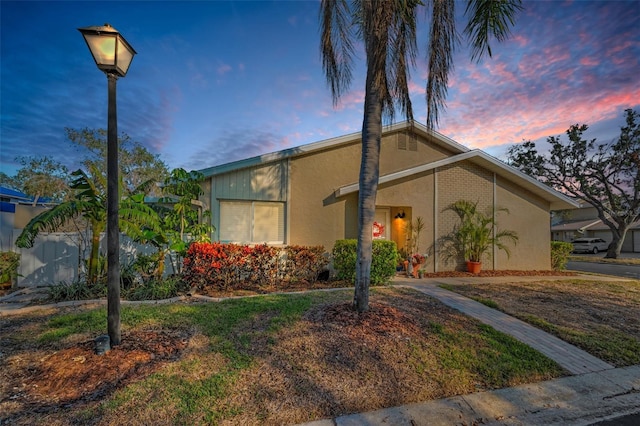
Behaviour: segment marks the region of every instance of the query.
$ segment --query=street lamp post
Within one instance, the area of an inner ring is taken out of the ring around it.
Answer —
[[[93,26],[78,29],[82,34],[99,69],[107,74],[108,84],[107,162],[107,263],[108,311],[107,319],[108,333],[111,345],[119,345],[121,340],[120,319],[120,281],[119,248],[119,221],[118,217],[119,201],[119,181],[116,94],[116,78],[125,76],[136,52],[116,29],[107,24],[103,26]]]

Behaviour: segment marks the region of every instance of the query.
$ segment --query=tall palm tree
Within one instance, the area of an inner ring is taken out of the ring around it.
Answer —
[[[397,107],[410,123],[414,120],[408,85],[410,68],[414,66],[417,53],[416,33],[418,8],[425,5],[419,0],[322,0],[320,8],[321,34],[321,50],[323,67],[335,105],[351,83],[355,41],[364,43],[367,69],[366,74],[361,163],[359,179],[358,238],[354,306],[360,313],[368,310],[373,225],[379,172],[379,158],[383,115],[391,122]],[[427,48],[428,74],[426,89],[427,111],[427,127],[432,130],[437,124],[440,111],[444,108],[449,74],[453,67],[453,52],[458,39],[455,18],[455,0],[430,0],[425,8],[430,14],[430,37]],[[492,37],[499,41],[506,39],[517,11],[521,9],[521,0],[467,0],[466,13],[468,22],[464,32],[470,42],[472,60],[479,60],[485,52],[491,55],[489,41]]]

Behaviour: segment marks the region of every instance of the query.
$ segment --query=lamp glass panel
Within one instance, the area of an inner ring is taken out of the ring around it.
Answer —
[[[115,65],[115,53],[116,41],[115,37],[102,35],[84,34],[93,56],[98,65]]]
[[[124,74],[126,74],[131,63],[133,58],[133,54],[120,39],[118,45],[117,62],[117,66],[120,71]]]

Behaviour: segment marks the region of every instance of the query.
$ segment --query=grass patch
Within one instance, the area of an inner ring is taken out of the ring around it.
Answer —
[[[519,318],[570,343],[601,359],[619,367],[640,364],[640,323],[637,318],[640,311],[640,281],[620,281],[610,282],[602,281],[564,280],[554,281],[503,284],[461,285],[450,285],[449,289],[479,301],[488,300],[500,307],[503,312]]]
[[[6,398],[0,405],[11,424],[210,424],[227,423],[248,425],[271,424],[292,424],[346,414],[553,378],[565,374],[556,364],[524,345],[422,294],[406,288],[378,288],[371,292],[371,311],[359,315],[350,308],[351,291],[322,292],[313,294],[277,295],[228,300],[220,303],[122,306],[123,344],[132,343],[131,353],[120,353],[117,347],[99,359],[88,353],[79,356],[82,343],[106,330],[105,308],[56,314],[43,318],[36,315],[0,319],[0,340],[11,344],[6,347],[7,369],[0,371],[0,390],[9,396],[24,383],[30,384],[20,392],[27,392],[40,382],[39,393],[31,395],[29,400]],[[64,386],[43,389],[46,384],[58,380],[51,368],[82,370],[81,357],[91,368],[78,387],[121,375],[113,389],[94,399],[85,399],[81,405],[63,396]],[[139,361],[129,371],[135,372],[145,368],[144,342],[129,342],[126,336],[137,331],[159,335],[156,345],[160,347],[187,339],[179,357],[169,358],[148,374],[131,377],[123,373],[135,355]],[[95,363],[119,356],[110,362],[115,370],[104,377],[95,377]],[[4,338],[5,329],[12,333],[30,333],[20,342]],[[362,398],[362,389],[367,389],[367,398]],[[58,360],[68,362],[66,366],[56,364]],[[48,364],[42,361],[56,358]]]
[[[500,306],[493,300],[476,296],[470,296],[470,298],[486,306],[497,310],[501,310]],[[438,286],[449,291],[458,292],[459,286],[444,283],[440,283]]]
[[[498,310],[501,310],[498,304],[494,301],[490,299],[483,298],[477,297],[475,297],[472,299],[490,308]]]

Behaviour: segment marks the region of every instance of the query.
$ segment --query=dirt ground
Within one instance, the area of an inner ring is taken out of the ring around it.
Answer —
[[[307,418],[317,418],[437,398],[480,390],[491,386],[477,378],[460,378],[454,380],[434,364],[428,375],[435,383],[425,386],[424,380],[407,371],[411,366],[411,345],[429,347],[435,335],[423,333],[436,321],[447,321],[466,333],[474,333],[476,322],[428,298],[417,301],[414,297],[395,297],[372,299],[370,311],[363,315],[356,314],[348,303],[331,304],[312,309],[295,327],[282,331],[276,348],[267,353],[261,345],[248,348],[252,356],[258,355],[258,367],[246,371],[236,382],[229,404],[247,407],[241,417],[234,417],[233,423],[251,424],[269,412],[268,423],[275,424],[301,421]],[[198,355],[193,348],[195,342],[203,340],[195,331],[158,329],[131,330],[123,332],[122,344],[101,356],[95,354],[95,341],[84,336],[84,340],[65,339],[56,344],[25,347],[20,335],[36,328],[59,310],[53,309],[37,315],[0,318],[0,359],[3,365],[0,375],[0,410],[9,424],[129,424],[126,418],[100,418],[100,402],[117,390],[139,381],[175,361]],[[296,408],[282,408],[281,394],[292,398],[284,403]],[[227,294],[210,291],[209,296],[223,296]],[[519,385],[519,379],[514,378],[507,385]],[[363,387],[370,398],[362,400]],[[371,383],[375,384],[370,393],[365,390]],[[542,375],[538,380],[550,378]]]

